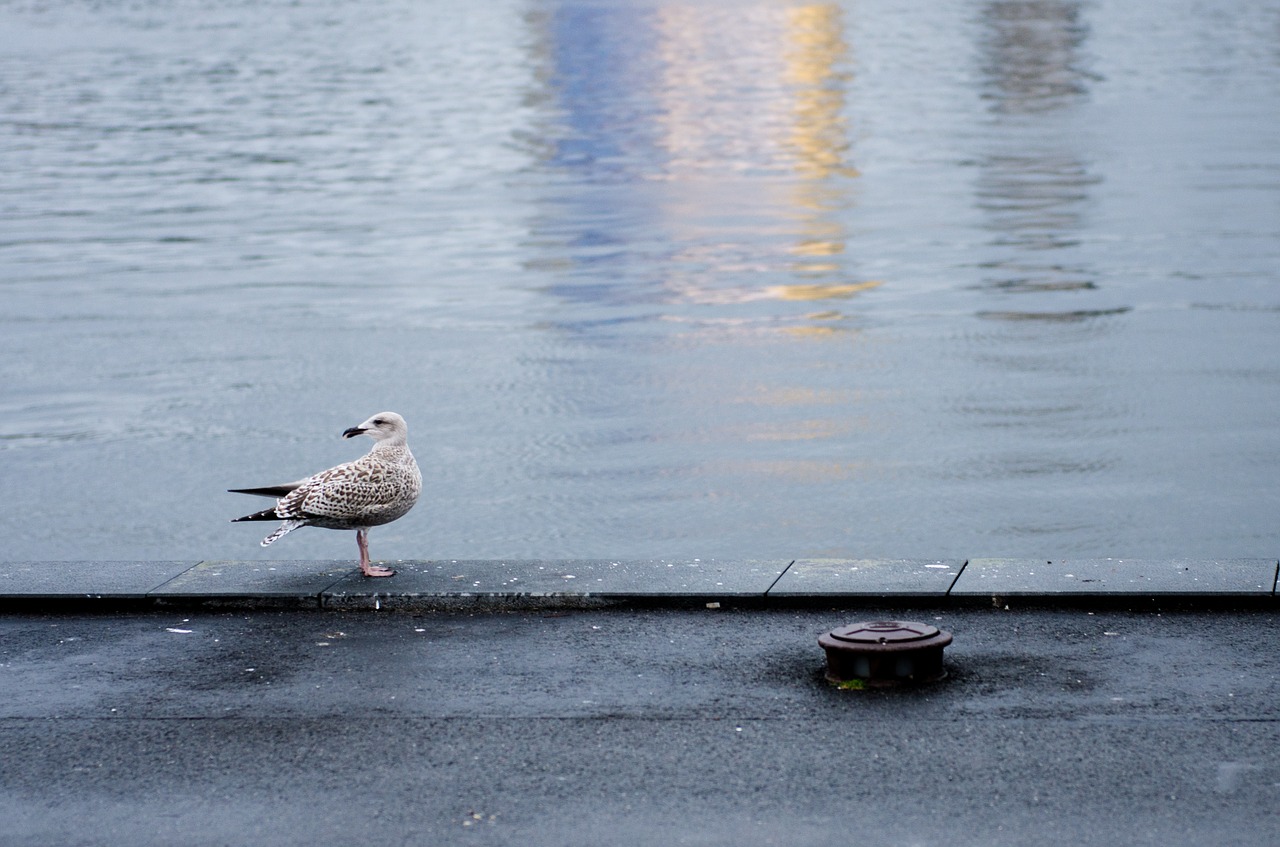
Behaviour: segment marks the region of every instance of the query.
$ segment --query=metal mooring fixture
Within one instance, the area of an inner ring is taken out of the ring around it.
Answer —
[[[827,680],[852,687],[871,686],[875,687],[932,682],[943,679],[947,674],[943,666],[943,648],[953,641],[952,634],[927,624],[895,621],[859,622],[841,627],[819,637],[818,642],[827,654]]]

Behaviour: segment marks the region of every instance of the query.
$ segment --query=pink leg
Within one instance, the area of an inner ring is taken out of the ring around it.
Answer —
[[[363,575],[367,577],[389,577],[395,574],[394,570],[384,567],[371,564],[368,551],[367,529],[359,529],[357,533],[357,541],[360,553],[360,560],[359,564]]]

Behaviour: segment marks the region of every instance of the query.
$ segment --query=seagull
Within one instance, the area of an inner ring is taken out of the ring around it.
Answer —
[[[362,574],[367,577],[390,577],[396,573],[392,569],[371,564],[368,552],[368,532],[371,527],[392,522],[411,511],[421,491],[421,474],[407,443],[407,423],[395,412],[382,412],[343,432],[343,439],[366,435],[376,442],[365,456],[291,483],[259,488],[234,489],[230,492],[277,498],[275,506],[234,520],[231,522],[283,520],[281,526],[261,541],[261,546],[266,547],[293,530],[306,526],[356,531]]]

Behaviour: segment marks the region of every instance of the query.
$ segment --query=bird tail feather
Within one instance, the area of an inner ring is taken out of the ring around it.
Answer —
[[[265,538],[260,542],[261,546],[265,548],[280,538],[292,531],[305,525],[306,520],[286,520],[279,528]]]
[[[276,511],[275,506],[267,509],[238,518],[232,519],[232,522],[278,520],[282,518]]]

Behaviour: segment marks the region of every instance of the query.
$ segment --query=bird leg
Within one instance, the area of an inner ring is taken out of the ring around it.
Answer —
[[[362,574],[367,577],[390,577],[396,573],[393,569],[371,564],[368,551],[367,529],[358,529],[357,534],[357,541],[360,553],[360,566]]]

